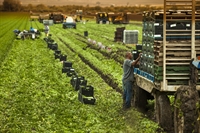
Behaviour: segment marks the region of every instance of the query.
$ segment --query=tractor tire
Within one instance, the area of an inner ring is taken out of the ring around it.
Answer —
[[[175,94],[174,115],[174,132],[177,133],[199,133],[200,131],[200,124],[198,120],[199,116],[199,108],[196,107],[197,103],[198,103],[199,97],[197,90],[191,87],[186,86],[182,86],[180,87],[179,87]]]
[[[147,103],[147,93],[149,92],[147,92],[138,86],[137,85],[135,81],[133,89],[133,106],[138,109],[138,110],[142,112],[146,112],[147,106],[146,107]]]
[[[172,121],[173,123],[172,117],[172,113],[169,99],[167,95],[166,94],[156,93],[155,96],[155,111],[156,119],[159,124],[165,131],[170,132],[173,130],[173,126]]]

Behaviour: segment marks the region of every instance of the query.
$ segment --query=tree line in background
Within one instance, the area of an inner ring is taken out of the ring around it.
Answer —
[[[3,3],[3,5],[0,5],[0,10],[3,11],[19,11],[23,12],[24,11],[41,12],[62,12],[69,13],[74,12],[77,10],[82,10],[85,12],[98,12],[102,11],[107,12],[130,12],[135,13],[148,10],[157,10],[162,9],[161,7],[157,7],[148,5],[142,6],[116,6],[112,5],[108,7],[102,7],[98,4],[97,6],[92,6],[88,5],[86,6],[72,5],[54,6],[56,5],[50,6],[49,6],[42,4],[37,5],[29,4],[25,6],[20,4],[22,3],[18,0],[4,0]]]

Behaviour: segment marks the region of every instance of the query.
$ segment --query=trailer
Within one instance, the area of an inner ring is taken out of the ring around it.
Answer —
[[[30,20],[32,21],[40,19],[39,18],[39,14],[37,13],[33,13],[31,10],[30,13]]]
[[[49,20],[49,14],[40,14],[38,20],[40,23],[43,23],[44,20]]]
[[[124,12],[120,13],[108,13],[110,22],[112,22],[114,24],[129,24],[130,19],[129,18],[130,13]]]
[[[133,103],[135,107],[145,111],[148,99],[154,98],[155,102],[154,107],[156,120],[162,128],[163,127],[167,132],[184,133],[199,133],[200,131],[199,113],[200,109],[199,98],[200,84],[199,77],[200,71],[198,72],[200,65],[199,57],[200,55],[200,11],[196,9],[200,6],[200,0],[164,0],[164,10],[160,11],[143,12],[143,27],[142,50],[143,55],[140,60],[139,68],[134,69],[135,84],[134,85],[134,96]],[[175,98],[172,106],[169,97]]]
[[[49,14],[49,19],[52,20],[53,20],[54,24],[63,23],[63,22],[65,18],[63,17],[65,17],[62,13],[56,12]]]

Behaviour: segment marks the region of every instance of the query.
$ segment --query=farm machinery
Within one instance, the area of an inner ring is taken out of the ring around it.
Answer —
[[[39,14],[37,13],[30,12],[30,20],[35,21],[33,20],[38,20],[39,18]]]
[[[109,23],[109,18],[108,13],[104,12],[99,12],[97,13],[96,14],[96,23],[99,24],[104,24]]]
[[[69,16],[70,17],[67,17],[65,22],[63,22],[63,27],[64,29],[68,28],[72,28],[76,29],[76,23],[73,18]]]
[[[114,24],[128,24],[129,22],[129,15],[128,17],[129,13],[108,13],[110,22],[112,22]]]
[[[25,30],[21,31],[17,29],[16,29],[13,31],[16,36],[17,39],[23,39],[21,40],[28,39],[34,39],[32,40],[39,38],[41,34],[39,30],[38,32],[38,30],[31,27],[30,30]]]
[[[99,24],[101,23],[104,24],[112,22],[114,24],[128,24],[129,22],[129,13],[118,13],[108,12],[110,13],[104,12],[99,12],[97,13],[96,14],[96,23]]]
[[[52,20],[53,20],[54,24],[59,23],[63,23],[63,22],[65,18],[65,17],[62,13],[58,13],[54,12],[55,13],[51,13],[49,16],[49,19]]]
[[[155,118],[159,125],[164,128],[167,132],[184,133],[199,133],[200,131],[199,113],[200,109],[199,97],[200,85],[199,77],[200,71],[198,72],[200,65],[199,57],[200,55],[200,12],[197,7],[199,6],[199,0],[184,0],[180,1],[172,0],[168,1],[164,0],[164,10],[160,11],[151,11],[143,13],[143,27],[142,52],[143,54],[141,58],[139,67],[134,69],[135,84],[134,85],[134,94],[133,103],[135,107],[145,111],[148,99],[155,99],[154,109],[155,111]],[[176,10],[170,10],[175,7],[176,7]],[[139,54],[136,51],[133,55]]]
[[[40,14],[38,19],[40,23],[43,23],[44,20],[49,20],[49,14]]]
[[[45,23],[42,21],[46,21],[49,20],[53,21],[54,24],[63,23],[64,19],[65,19],[65,15],[61,13],[53,12],[54,13],[46,14],[40,14],[38,19],[40,23]]]
[[[76,14],[75,21],[77,22],[81,22],[82,20],[83,10],[76,10]],[[79,20],[78,21],[78,19],[79,19]]]

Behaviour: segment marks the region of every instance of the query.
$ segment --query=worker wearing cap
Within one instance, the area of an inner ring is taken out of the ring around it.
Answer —
[[[136,60],[132,60],[133,56],[131,52],[126,52],[125,57],[125,59],[123,65],[123,73],[122,80],[124,93],[123,91],[123,108],[126,109],[130,108],[131,106],[131,101],[133,93],[133,89],[134,75],[134,67],[137,63],[138,65],[139,60],[141,57],[141,52],[139,56]]]

